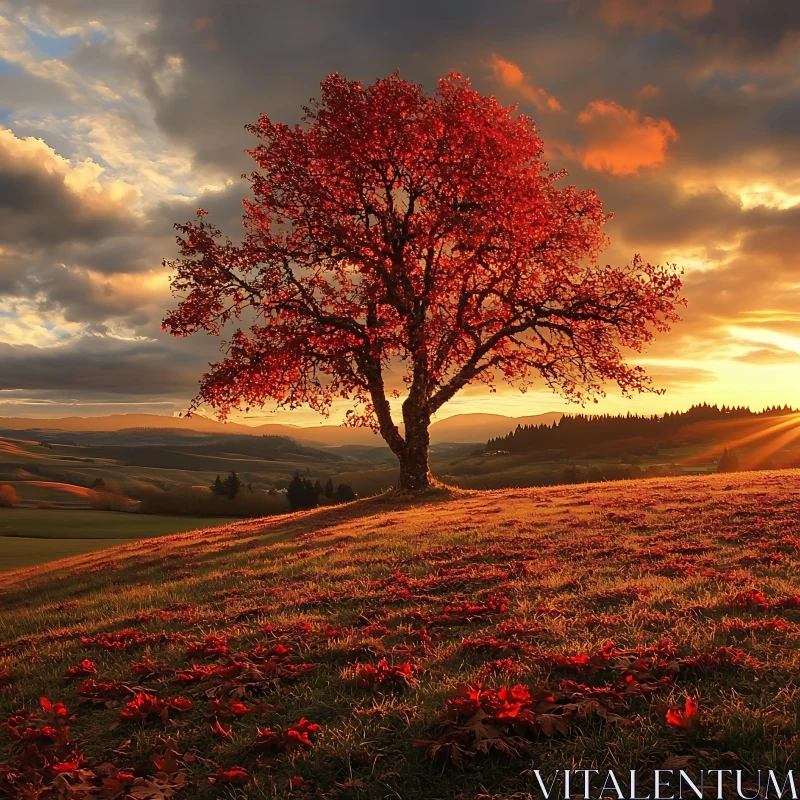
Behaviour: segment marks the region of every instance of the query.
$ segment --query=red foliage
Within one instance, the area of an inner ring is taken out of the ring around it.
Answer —
[[[679,708],[671,708],[666,711],[666,723],[672,727],[680,728],[689,731],[696,729],[699,725],[700,715],[698,702],[692,699],[687,697],[683,709]]]
[[[189,710],[193,707],[192,701],[181,697],[169,697],[162,699],[148,693],[140,693],[120,711],[120,719],[127,722],[138,722],[159,720],[165,723],[169,721],[170,712],[183,712]]]
[[[14,713],[2,727],[9,733],[17,743],[19,753],[16,765],[0,764],[0,796],[12,798],[54,798],[69,797],[61,787],[69,786],[68,776],[80,770],[83,757],[77,754],[70,739],[69,713],[62,703],[52,703],[43,696],[40,700],[41,713],[37,714],[23,710]]]
[[[620,719],[609,711],[607,705],[596,697],[588,696],[574,690],[570,694],[562,693],[557,695],[547,689],[533,694],[524,686],[503,687],[498,690],[477,686],[466,689],[462,695],[449,701],[447,709],[447,718],[440,727],[441,735],[436,741],[421,741],[416,744],[426,747],[432,758],[444,756],[457,766],[463,767],[475,755],[496,752],[515,756],[528,749],[531,742],[539,737],[566,733],[573,719],[596,713],[610,721]]]
[[[677,662],[678,668],[683,672],[709,672],[718,670],[726,666],[737,666],[749,663],[755,666],[757,661],[740,650],[724,646],[713,651],[683,658]]]
[[[499,623],[497,627],[498,634],[508,637],[520,639],[529,639],[537,637],[546,632],[545,628],[537,624],[510,620]]]
[[[730,599],[728,603],[729,607],[736,608],[751,609],[756,608],[765,609],[769,608],[769,603],[763,593],[755,589],[739,592]]]
[[[104,682],[97,682],[93,679],[87,679],[84,683],[77,687],[75,691],[80,696],[95,703],[108,705],[110,701],[120,700],[135,693],[133,689],[122,683],[116,681]]]
[[[209,708],[210,714],[220,719],[226,719],[239,718],[253,713],[257,713],[264,710],[262,706],[250,706],[238,701],[225,702],[217,699],[209,701]]]
[[[180,634],[169,633],[146,634],[130,629],[125,629],[121,631],[101,634],[91,636],[81,637],[81,643],[84,648],[97,648],[111,650],[128,650],[140,647],[147,647],[179,640],[183,638]]]
[[[251,660],[257,663],[263,663],[272,659],[284,659],[289,657],[293,653],[292,649],[280,643],[267,647],[260,644],[256,646],[247,652],[247,657]]]
[[[221,767],[216,770],[216,781],[223,784],[242,785],[248,784],[251,778],[249,773],[244,767],[239,766]]]
[[[226,357],[202,378],[199,398],[226,413],[272,400],[289,409],[304,404],[325,412],[336,398],[347,397],[354,404],[349,421],[378,428],[403,465],[427,464],[427,426],[432,415],[465,385],[477,380],[492,386],[500,380],[525,386],[538,376],[570,397],[596,394],[604,380],[616,381],[626,393],[648,387],[642,370],[625,365],[623,352],[640,350],[676,319],[682,281],[672,268],[645,264],[637,255],[629,265],[613,268],[596,260],[607,241],[602,229],[607,218],[595,193],[557,184],[565,173],[548,174],[534,121],[474,91],[468,80],[454,73],[442,79],[433,98],[395,74],[368,87],[332,74],[321,85],[321,101],[313,101],[304,126],[288,127],[263,116],[248,129],[261,141],[251,154],[260,170],[251,176],[253,198],[245,202],[246,234],[241,246],[226,240],[200,209],[196,221],[177,226],[182,258],[168,263],[176,274],[172,286],[180,301],[163,326],[180,337],[204,330],[218,336],[224,325],[251,307],[259,320],[246,331],[235,331],[226,344]],[[410,393],[403,435],[393,420],[382,369],[386,363],[409,364],[405,377]]]
[[[187,657],[216,657],[225,655],[229,652],[227,638],[213,635],[209,635],[201,642],[193,642],[188,644],[186,652]]]
[[[130,665],[132,670],[139,678],[144,679],[158,677],[164,673],[164,667],[152,661],[145,655],[139,662],[133,661]]]
[[[296,663],[288,659],[293,650],[283,645],[277,644],[268,648],[259,645],[250,650],[248,654],[234,654],[225,658],[226,663],[215,665],[194,665],[189,669],[179,670],[172,681],[181,684],[204,683],[212,686],[206,694],[227,695],[236,696],[240,698],[253,692],[262,692],[283,681],[295,680],[313,670],[315,665],[306,663]]]
[[[96,674],[97,670],[95,664],[91,660],[85,659],[80,664],[68,668],[65,673],[65,679],[71,679]]]
[[[724,620],[719,624],[718,629],[723,632],[729,633],[733,635],[746,635],[765,632],[772,633],[782,633],[795,630],[795,626],[781,619],[777,618],[762,620],[752,620],[748,621],[734,618]]]
[[[504,593],[498,592],[488,596],[484,602],[476,601],[453,601],[445,605],[440,613],[429,618],[425,618],[421,615],[416,615],[419,620],[429,625],[460,625],[482,619],[488,619],[506,612],[508,600]]]
[[[416,669],[411,663],[389,664],[386,658],[382,658],[376,666],[367,664],[359,666],[356,670],[355,677],[356,684],[362,688],[374,688],[378,686],[384,686],[405,687],[413,683]]]
[[[259,752],[270,753],[291,753],[298,750],[311,749],[316,736],[321,729],[319,725],[302,718],[301,720],[282,731],[276,732],[269,729],[258,729],[254,749]]]
[[[795,609],[800,608],[800,595],[791,595],[778,598],[773,601],[768,600],[762,592],[755,589],[738,593],[730,598],[727,605],[732,608],[753,609],[765,610],[770,609]]]
[[[59,702],[53,704],[46,697],[40,698],[41,716],[24,710],[16,711],[3,726],[14,738],[24,741],[35,741],[40,750],[64,747],[69,743],[69,714],[63,703]]]

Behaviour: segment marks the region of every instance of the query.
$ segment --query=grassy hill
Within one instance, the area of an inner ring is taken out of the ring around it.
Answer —
[[[140,539],[150,538],[207,527],[210,522],[209,518],[183,516],[141,515],[111,511],[56,508],[26,508],[0,509],[0,573],[123,544]],[[219,520],[227,523],[233,520]]]
[[[361,495],[376,482],[371,473],[376,473],[378,490],[386,489],[384,472],[397,462],[388,447],[349,446],[325,449],[312,448],[283,437],[209,434],[187,431],[138,429],[112,432],[26,431],[16,437],[4,435],[11,432],[0,430],[0,482],[38,480],[87,487],[98,477],[124,486],[147,484],[163,486],[188,485],[210,485],[218,474],[236,470],[245,481],[261,488],[287,483],[297,471],[322,480],[356,469],[365,473],[365,487],[356,489]]]
[[[140,796],[212,797],[453,798],[539,796],[531,769],[546,775],[569,764],[615,770],[670,768],[784,769],[798,760],[800,593],[800,472],[785,471],[445,495],[412,507],[383,498],[261,521],[250,521],[144,541],[0,577],[0,721],[11,719],[0,741],[0,796],[21,797],[25,781],[84,788],[76,797],[122,797],[135,786]],[[67,708],[40,707],[40,696]]]

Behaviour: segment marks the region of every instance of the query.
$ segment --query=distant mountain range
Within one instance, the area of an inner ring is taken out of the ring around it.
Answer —
[[[286,436],[304,444],[331,447],[350,445],[384,446],[383,440],[368,429],[347,427],[335,425],[305,426],[273,423],[252,426],[233,422],[223,423],[198,415],[188,418],[149,414],[119,414],[93,417],[36,418],[0,417],[0,429],[8,431],[39,430],[82,431],[118,431],[132,428],[173,429],[211,433]],[[496,414],[460,414],[433,423],[430,429],[431,443],[485,443],[488,439],[506,435],[518,425],[530,425],[551,424],[561,418],[562,413],[551,412],[542,414],[520,417],[512,417]]]

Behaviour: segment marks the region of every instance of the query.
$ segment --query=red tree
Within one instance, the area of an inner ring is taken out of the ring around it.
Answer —
[[[192,409],[207,401],[224,418],[230,411],[274,401],[285,409],[307,405],[325,414],[336,397],[353,401],[347,422],[377,429],[400,461],[400,486],[412,490],[429,486],[429,425],[433,414],[465,385],[478,380],[492,387],[498,380],[526,388],[537,376],[567,397],[579,400],[601,393],[603,381],[615,381],[625,393],[650,388],[642,369],[624,364],[623,350],[638,351],[677,318],[681,281],[673,268],[645,264],[638,256],[626,267],[601,266],[596,260],[607,239],[601,228],[607,219],[595,192],[555,184],[567,173],[549,174],[534,121],[474,91],[468,80],[454,73],[441,80],[434,97],[395,74],[368,87],[333,74],[321,85],[321,98],[306,109],[302,126],[288,127],[264,116],[248,128],[261,142],[250,154],[260,168],[250,176],[252,198],[244,201],[244,239],[239,246],[230,241],[198,211],[197,221],[177,226],[182,258],[164,262],[176,272],[171,286],[180,304],[165,320],[165,329],[181,337],[202,330],[215,335],[249,311],[253,317],[223,343],[225,357],[205,374]],[[401,426],[393,417],[389,400],[404,393]]]

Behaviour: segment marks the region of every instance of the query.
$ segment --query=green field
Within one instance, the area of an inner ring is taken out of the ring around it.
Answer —
[[[144,538],[150,538],[228,523],[233,520],[218,518],[173,517],[130,514],[118,512],[51,509],[0,509],[0,572],[27,567],[70,556],[78,555]]]

